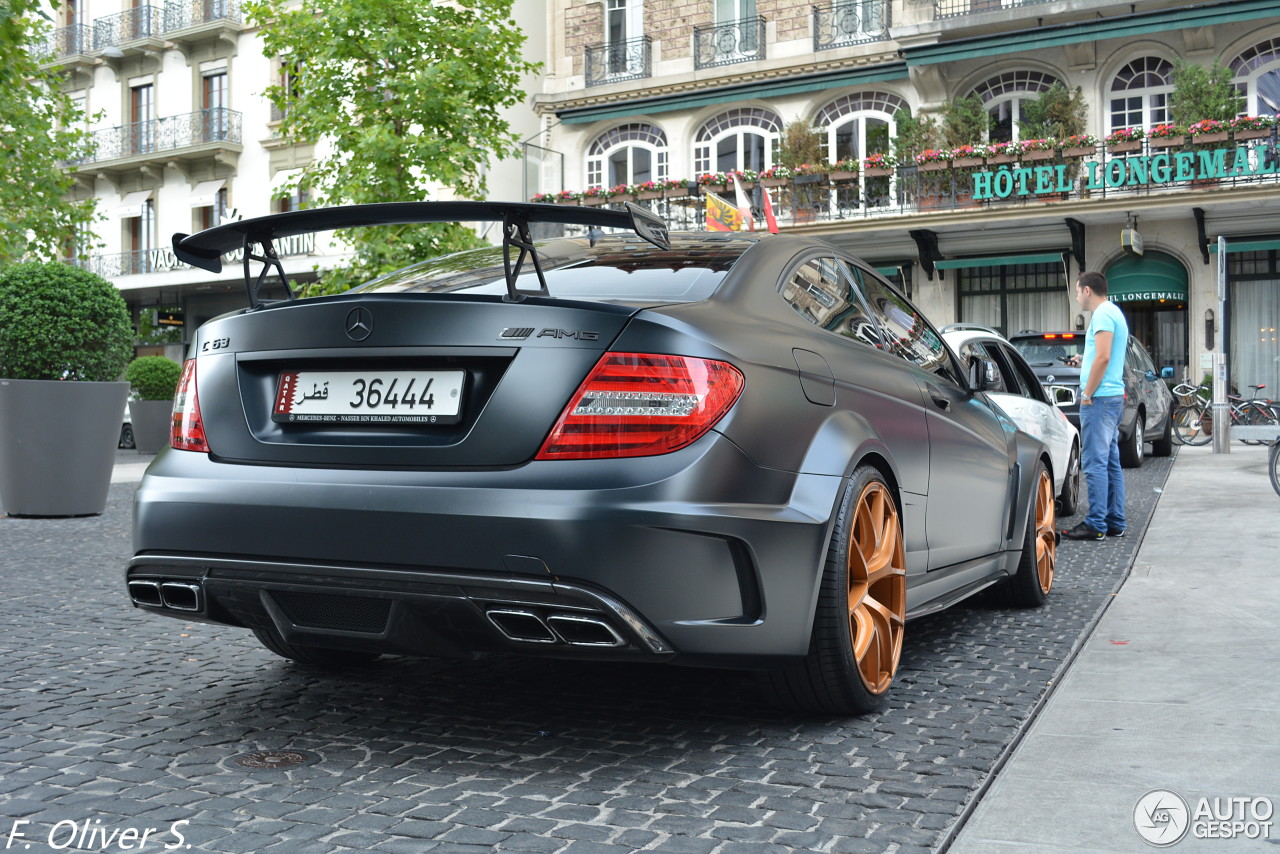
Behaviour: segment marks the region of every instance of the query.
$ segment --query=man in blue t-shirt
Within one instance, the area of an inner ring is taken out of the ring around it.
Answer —
[[[1081,368],[1080,397],[1080,417],[1082,440],[1082,469],[1087,484],[1089,510],[1084,520],[1071,529],[1062,531],[1063,536],[1076,540],[1099,540],[1126,535],[1125,488],[1119,453],[1119,426],[1124,406],[1124,386],[1123,375],[1129,334],[1127,321],[1119,308],[1108,299],[1108,282],[1101,273],[1086,271],[1079,276],[1076,285],[1076,300],[1081,308],[1092,313],[1082,359],[1078,363]]]

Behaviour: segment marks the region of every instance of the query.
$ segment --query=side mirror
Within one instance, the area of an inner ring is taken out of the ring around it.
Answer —
[[[992,384],[988,364],[980,359],[974,358],[968,362],[968,384],[970,392],[975,393],[986,391]]]
[[[1174,368],[1171,366],[1163,366],[1160,371],[1160,377],[1163,379],[1173,379],[1175,376]]]
[[[1057,406],[1062,408],[1073,406],[1077,403],[1077,396],[1076,389],[1069,386],[1051,385],[1045,387],[1052,402]]]

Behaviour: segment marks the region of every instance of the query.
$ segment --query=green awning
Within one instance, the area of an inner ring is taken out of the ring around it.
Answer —
[[[937,261],[934,266],[938,270],[1006,266],[1029,264],[1063,264],[1063,252],[1021,255],[963,258]]]
[[[762,99],[893,80],[905,80],[908,76],[907,63],[897,62],[892,64],[744,85],[720,87],[708,90],[669,95],[663,97],[612,103],[577,109],[568,108],[555,112],[564,124],[576,124],[702,107],[722,103],[733,103],[748,99]]]
[[[1115,39],[1131,40],[1146,35],[1186,29],[1196,29],[1276,17],[1276,0],[1229,0],[1213,5],[1174,8],[1157,11],[1095,19],[1084,22],[1017,31],[926,45],[905,50],[907,65],[913,67],[1013,53],[1030,53],[1047,48],[1077,43]]]
[[[1241,241],[1227,240],[1227,252],[1230,253],[1280,250],[1280,239],[1269,239],[1265,240]],[[1214,254],[1218,253],[1218,245],[1216,240],[1209,244],[1209,252]]]
[[[1186,302],[1188,291],[1188,274],[1186,268],[1173,256],[1157,251],[1148,251],[1142,256],[1124,256],[1104,270],[1108,281],[1108,297],[1116,303],[1137,302]]]
[[[902,274],[902,266],[880,266],[873,268],[877,272],[886,278],[890,278]]]

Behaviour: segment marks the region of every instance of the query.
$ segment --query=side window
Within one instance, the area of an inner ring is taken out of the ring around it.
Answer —
[[[955,383],[960,384],[954,373],[954,367],[940,336],[913,306],[886,283],[856,267],[854,273],[867,298],[874,319],[878,321],[887,338],[884,349],[897,355]]]
[[[1012,395],[1027,396],[1019,377],[997,343],[984,341],[983,348],[987,355],[998,367],[1004,391]]]
[[[828,331],[873,347],[878,346],[879,337],[873,321],[868,316],[852,284],[847,269],[834,258],[818,258],[805,263],[785,282],[781,290],[783,298],[800,314],[812,323]]]
[[[1022,394],[1026,397],[1046,403],[1050,402],[1048,395],[1039,379],[1034,372],[1011,346],[1001,346],[1000,351],[1011,368],[1018,377],[1022,388]]]

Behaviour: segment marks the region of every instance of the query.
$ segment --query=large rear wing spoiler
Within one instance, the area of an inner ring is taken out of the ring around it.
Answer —
[[[273,268],[280,277],[290,300],[295,298],[272,243],[277,238],[338,229],[414,223],[481,221],[502,221],[507,301],[520,302],[528,296],[549,296],[544,274],[533,244],[529,223],[539,222],[628,229],[661,249],[671,249],[666,222],[645,208],[626,202],[624,211],[548,204],[498,202],[406,202],[344,206],[296,211],[227,223],[192,235],[175,233],[171,242],[178,260],[215,273],[222,272],[222,254],[243,248],[244,283],[253,309],[265,303],[258,296],[267,275]],[[536,291],[522,290],[515,285],[526,260],[531,258],[541,287]],[[263,265],[255,281],[249,262],[258,261]],[[519,251],[513,264],[511,256],[513,247]]]

